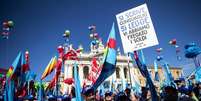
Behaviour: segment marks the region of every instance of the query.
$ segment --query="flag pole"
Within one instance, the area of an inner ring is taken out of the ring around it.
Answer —
[[[30,89],[29,91],[30,87],[30,83],[28,79],[28,95],[30,95]]]
[[[129,66],[130,62],[129,57],[129,52],[127,55],[128,59],[127,63],[128,61],[128,67],[129,71],[130,83],[132,89],[132,84],[131,75],[130,64]]]

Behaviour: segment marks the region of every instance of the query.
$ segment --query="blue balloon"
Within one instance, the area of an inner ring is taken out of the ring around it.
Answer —
[[[199,47],[194,43],[190,43],[186,45],[185,45],[184,49],[185,47],[185,57],[188,58],[194,58],[201,53],[201,48]]]

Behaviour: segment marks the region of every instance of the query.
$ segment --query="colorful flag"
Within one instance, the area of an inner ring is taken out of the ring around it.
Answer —
[[[13,67],[12,66],[10,67],[9,68],[7,72],[6,75],[7,78],[11,77],[11,75],[13,71]]]
[[[7,80],[10,81],[8,80],[12,79],[12,77],[14,74],[15,72],[16,75],[19,74],[19,71],[21,67],[21,58],[22,56],[21,52],[20,52],[14,61],[12,65],[9,69],[9,70],[6,75],[7,75]]]
[[[106,50],[104,54],[103,63],[102,70],[98,78],[94,84],[92,88],[95,91],[99,86],[102,82],[115,72],[116,60],[116,52],[115,47],[116,49],[116,44],[115,31],[114,24],[113,22],[112,28],[110,32],[109,38],[108,38]]]
[[[13,75],[17,73],[19,70],[16,69],[19,69],[21,66],[21,61],[20,63],[22,55],[21,52],[20,52],[14,61],[11,67],[10,68],[10,69],[7,73],[6,86],[5,93],[6,101],[14,101],[14,97],[15,87],[14,89],[15,85],[14,87],[14,81],[12,79]]]
[[[57,63],[56,60],[56,56],[52,58],[49,63],[42,75],[41,78],[42,80],[51,73],[54,69]]]

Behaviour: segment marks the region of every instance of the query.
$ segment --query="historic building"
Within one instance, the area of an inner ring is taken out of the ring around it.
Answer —
[[[118,48],[117,50],[117,59],[116,70],[114,74],[110,76],[106,81],[105,79],[105,83],[111,83],[112,79],[112,77],[114,81],[117,86],[122,84],[122,80],[125,80],[129,85],[131,80],[131,84],[134,81],[138,82],[141,86],[145,86],[145,80],[143,76],[141,74],[139,70],[136,66],[133,66],[131,59],[129,59],[126,55],[122,55],[119,50]],[[97,49],[93,49],[93,47],[91,47],[91,51],[87,53],[83,52],[79,54],[79,61],[77,62],[78,66],[78,71],[80,78],[81,85],[83,85],[84,80],[85,81],[87,85],[91,85],[93,83],[86,78],[90,75],[91,67],[91,61],[93,57],[97,57],[98,59],[99,65],[101,61],[103,56],[104,46],[101,44],[99,44],[99,48]],[[64,66],[64,73],[62,73],[61,77],[61,81],[64,79],[73,77],[73,65],[75,61],[71,61],[67,60],[69,61],[65,61]],[[175,79],[181,77],[182,73],[182,68],[180,67],[170,67],[170,69],[174,78]],[[61,85],[63,92],[69,91],[70,87],[71,86],[63,83]],[[160,79],[164,79],[164,75],[161,67],[160,66],[158,71]],[[149,70],[152,77],[153,79],[154,75],[154,67],[152,66],[148,66],[148,70]],[[157,84],[156,81],[155,84]]]

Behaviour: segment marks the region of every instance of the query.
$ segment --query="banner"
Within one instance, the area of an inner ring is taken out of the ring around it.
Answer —
[[[157,45],[158,45],[158,41],[157,38],[151,18],[146,4],[144,4],[139,6],[135,8],[133,8],[131,9],[116,15],[118,26],[122,42],[124,50],[125,53],[132,52],[136,50],[138,50],[152,46]]]

